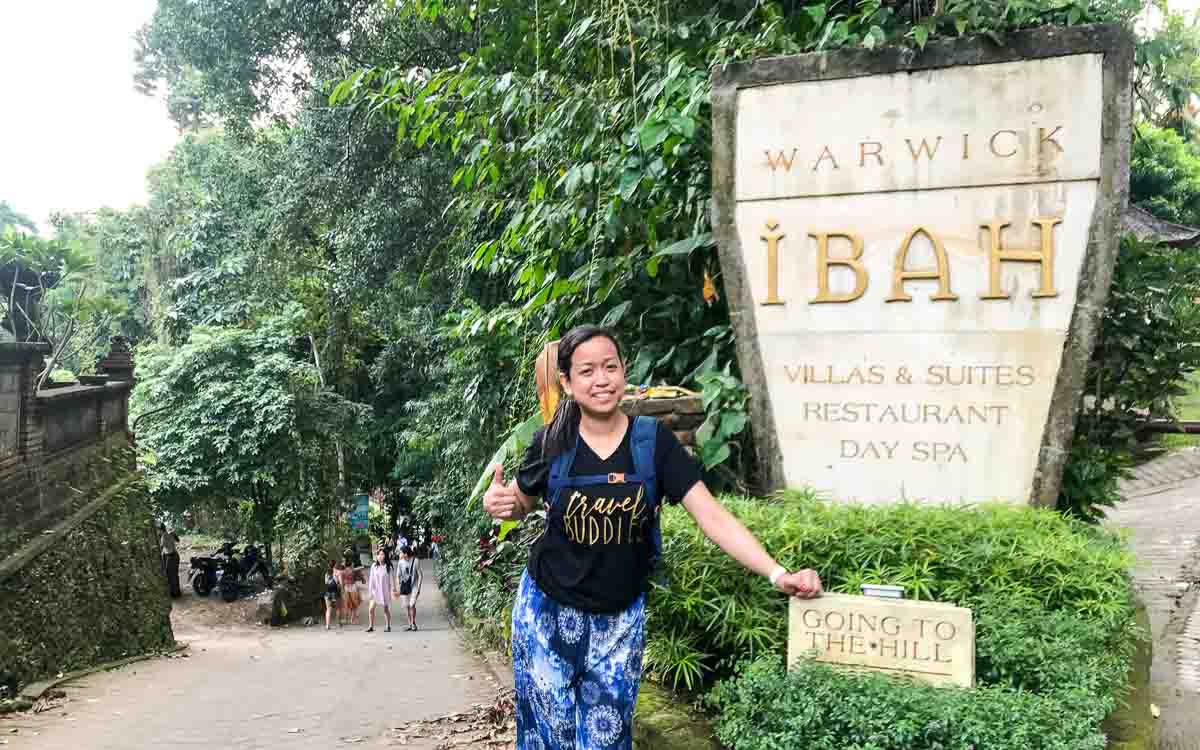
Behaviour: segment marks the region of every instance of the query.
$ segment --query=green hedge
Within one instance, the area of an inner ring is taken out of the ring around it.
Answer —
[[[785,673],[780,659],[764,658],[747,665],[736,680],[720,684],[710,696],[709,703],[721,711],[716,734],[723,744],[734,750],[963,750],[1104,750],[1106,738],[1095,728],[1104,715],[1087,692],[1050,696],[996,687],[961,690],[902,683],[886,677],[844,674],[811,661],[795,672]]]
[[[1010,648],[992,649],[988,642],[994,636],[1011,640],[1017,627],[1029,632],[1051,626],[1092,638],[1090,650],[1109,649],[1112,661],[1126,664],[1134,646],[1127,635],[1134,621],[1132,592],[1127,574],[1133,558],[1120,539],[1104,531],[1045,510],[996,504],[970,508],[903,505],[883,506],[833,505],[815,500],[811,494],[788,492],[773,501],[724,497],[723,504],[740,518],[781,563],[791,568],[812,567],[819,571],[828,591],[859,594],[861,583],[905,584],[908,598],[954,603],[977,611],[978,669],[982,681],[1033,688],[1037,677]],[[786,653],[786,600],[712,545],[685,512],[663,513],[666,584],[655,587],[649,612],[648,670],[672,686],[694,689],[730,672],[740,659]],[[1067,638],[1054,647],[1068,649]]]
[[[1117,705],[1139,637],[1128,571],[1133,559],[1119,537],[1050,511],[997,504],[963,507],[831,505],[802,493],[787,493],[773,502],[728,497],[723,501],[785,566],[817,568],[830,591],[858,594],[861,583],[901,583],[910,597],[968,606],[976,613],[977,690],[934,689],[882,677],[849,676],[812,663],[785,677],[781,660],[786,651],[786,600],[715,548],[684,513],[664,514],[664,550],[669,563],[665,585],[656,587],[650,609],[647,666],[653,677],[695,691],[732,674],[736,663],[754,662],[715,690],[709,699],[719,711],[719,735],[734,750],[842,748],[1103,748],[1099,722]]]

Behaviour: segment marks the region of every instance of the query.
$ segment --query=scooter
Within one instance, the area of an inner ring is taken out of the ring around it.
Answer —
[[[236,600],[239,594],[239,579],[242,574],[242,563],[236,556],[236,549],[233,542],[226,542],[212,556],[194,556],[190,558],[191,570],[190,574],[191,584],[195,593],[199,596],[208,596],[215,587],[219,590],[222,600],[229,602]]]
[[[230,564],[227,558],[216,556],[206,556],[191,556],[190,561],[190,571],[189,575],[191,586],[197,596],[206,597],[226,578],[225,572],[230,569]],[[236,581],[236,574],[231,574],[230,578]]]

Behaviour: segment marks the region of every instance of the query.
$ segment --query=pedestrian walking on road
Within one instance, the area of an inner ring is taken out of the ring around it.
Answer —
[[[419,630],[416,620],[416,606],[421,590],[423,580],[420,561],[408,547],[401,547],[400,552],[400,560],[397,566],[399,585],[399,596],[403,605],[407,610],[409,626],[405,630],[412,631]]]
[[[340,572],[341,564],[331,560],[325,579],[324,601],[325,607],[325,629],[330,631],[332,617],[335,610],[340,610],[341,592]],[[341,628],[341,617],[339,611],[338,624]]]
[[[368,591],[371,599],[368,611],[369,626],[366,632],[374,632],[375,615],[376,605],[382,606],[386,623],[386,633],[391,631],[390,607],[393,591],[390,564],[384,550],[381,546],[376,553],[376,561],[371,567],[368,580]]]
[[[160,534],[159,543],[163,569],[168,583],[168,587],[171,598],[179,598],[181,594],[179,571],[180,558],[177,550],[178,536],[164,524],[160,524],[159,528]]]
[[[389,566],[390,571],[394,578],[395,572],[395,562],[398,558],[398,547],[394,545],[393,540],[389,537],[384,537],[379,539],[378,546],[384,550],[385,556]]]
[[[776,562],[741,523],[715,500],[700,478],[700,469],[672,432],[650,417],[629,418],[618,408],[625,389],[625,366],[616,337],[607,329],[585,325],[567,332],[558,345],[559,383],[566,394],[548,427],[536,434],[514,482],[504,483],[500,464],[483,502],[487,513],[499,520],[518,519],[535,510],[535,498],[543,498],[547,511],[547,529],[534,545],[512,609],[512,647],[516,692],[517,749],[632,750],[632,715],[640,686],[644,648],[645,592],[662,550],[658,514],[663,501],[684,506],[708,538],[749,570],[765,577],[779,591],[804,599],[821,595],[821,580],[811,568],[792,573]]]
[[[340,618],[340,624],[348,618],[351,625],[357,625],[357,614],[361,601],[356,584],[359,573],[352,562],[347,561],[339,570],[342,596]]]

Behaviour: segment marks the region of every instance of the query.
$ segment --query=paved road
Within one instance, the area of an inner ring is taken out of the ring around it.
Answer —
[[[1140,466],[1135,479],[1123,484],[1122,491],[1127,500],[1109,513],[1109,525],[1129,530],[1131,544],[1138,561],[1132,575],[1150,616],[1154,647],[1151,699],[1162,709],[1162,727],[1164,738],[1200,738],[1200,561],[1200,450],[1190,449],[1171,454]]]
[[[0,744],[23,750],[157,750],[164,748],[205,748],[209,750],[291,750],[394,747],[433,750],[437,742],[421,739],[402,740],[389,730],[405,722],[439,716],[493,699],[497,684],[488,669],[466,650],[445,616],[442,595],[429,583],[418,614],[423,630],[365,633],[362,626],[327,632],[322,626],[269,629],[230,624],[197,623],[195,619],[175,617],[177,638],[191,643],[190,657],[148,660],[111,672],[89,676],[67,686],[68,700],[61,708],[0,723]]]

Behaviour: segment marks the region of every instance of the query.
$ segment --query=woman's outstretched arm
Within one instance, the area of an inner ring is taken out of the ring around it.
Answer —
[[[806,569],[796,572],[788,572],[770,556],[750,531],[731,513],[714,498],[703,482],[697,482],[681,501],[684,506],[693,517],[706,537],[750,571],[773,580],[775,587],[785,593],[802,598],[812,598],[821,595],[822,585],[819,576],[814,570]]]

